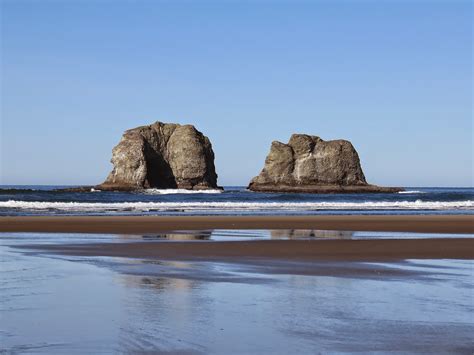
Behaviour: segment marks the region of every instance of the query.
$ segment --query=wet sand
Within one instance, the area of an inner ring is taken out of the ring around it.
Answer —
[[[371,262],[364,260],[331,260],[240,258],[243,251],[261,255],[274,252],[272,245],[282,247],[280,253],[287,256],[298,246],[298,254],[310,256],[320,250],[345,250],[349,255],[353,246],[360,246],[368,253],[382,253],[386,256],[396,251],[411,255],[408,249],[418,245],[426,251],[448,252],[450,247],[473,250],[468,237],[415,240],[426,244],[414,244],[410,240],[363,240],[281,240],[217,242],[199,240],[182,242],[144,241],[143,236],[119,235],[40,233],[5,233],[0,236],[0,342],[3,352],[59,354],[84,353],[223,354],[231,352],[240,354],[387,353],[473,353],[472,286],[472,260],[391,260]],[[159,260],[152,256],[169,247],[174,258],[177,245],[196,251],[212,250],[205,258],[186,261]],[[89,253],[91,247],[98,256],[107,250],[136,256],[148,254],[152,257],[62,256],[54,253],[64,248]],[[216,260],[217,245],[223,246],[230,257],[223,262]],[[51,248],[50,252],[28,249],[29,245],[41,243],[43,248]],[[250,250],[233,249],[241,245],[244,249],[251,244]]]
[[[229,229],[308,229],[350,231],[381,231],[404,232],[439,233],[474,233],[474,215],[391,215],[387,216],[371,215],[325,216],[60,216],[48,217],[44,216],[30,217],[0,217],[0,232],[41,232],[84,233],[113,233],[130,234],[153,233],[166,230],[189,230],[222,228]]]
[[[195,260],[218,261],[243,261],[256,258],[265,259],[296,260],[362,260],[379,261],[409,259],[474,259],[474,238],[433,238],[429,239],[342,240],[274,240],[236,241],[215,242],[211,241],[181,242],[166,241],[162,242],[65,244],[55,245],[25,245],[21,247],[68,255],[85,256],[106,256],[136,258],[150,258],[162,260]]]

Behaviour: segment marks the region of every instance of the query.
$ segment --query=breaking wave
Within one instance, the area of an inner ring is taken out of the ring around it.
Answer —
[[[146,189],[144,192],[147,194],[214,194],[221,193],[224,191],[220,189],[218,189],[198,190],[176,189],[156,189],[152,188],[154,189]]]
[[[457,209],[468,210],[474,210],[474,201],[470,200],[464,201],[389,201],[367,202],[116,202],[112,203],[90,202],[50,202],[9,200],[0,202],[0,208],[27,210],[34,211],[55,210],[73,212],[131,211],[136,212],[165,211],[225,211],[229,212],[250,211],[306,211],[329,210],[453,210]]]
[[[422,194],[426,193],[426,192],[415,190],[409,190],[405,191],[400,191],[397,193],[402,194]]]

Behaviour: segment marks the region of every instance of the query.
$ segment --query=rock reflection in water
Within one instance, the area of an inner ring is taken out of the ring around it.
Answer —
[[[179,278],[174,278],[168,277],[171,275],[164,275],[164,277],[152,277],[154,276],[136,277],[139,275],[129,275],[125,274],[121,280],[124,286],[134,288],[138,288],[143,287],[153,289],[157,291],[171,290],[176,289],[190,290],[197,281],[191,279]]]
[[[286,230],[270,230],[272,240],[273,239],[287,239],[310,238],[322,238],[345,239],[351,239],[354,233],[350,231],[342,231],[320,230],[298,229],[288,229]]]
[[[176,289],[180,289],[187,290],[193,288],[193,285],[197,283],[196,281],[188,279],[159,278],[149,277],[144,277],[140,279],[135,277],[132,277],[129,279],[134,281],[137,287],[141,286],[142,287],[148,287],[152,288],[156,290]]]
[[[144,235],[142,238],[145,240],[185,240],[183,241],[190,240],[208,240],[211,238],[212,230],[197,230],[195,231],[174,231],[170,233],[166,233],[153,235]]]

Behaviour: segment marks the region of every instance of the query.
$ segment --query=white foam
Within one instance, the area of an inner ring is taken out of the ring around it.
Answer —
[[[466,201],[451,201],[447,202],[435,201],[390,201],[368,202],[300,202],[296,203],[292,202],[131,202],[109,203],[75,202],[45,202],[8,200],[10,201],[0,201],[0,208],[11,208],[29,210],[46,210],[50,209],[68,211],[84,212],[105,211],[133,211],[137,212],[158,211],[172,211],[176,210],[193,211],[270,211],[274,210],[299,211],[336,210],[450,210],[455,209],[474,210],[474,201],[470,200]]]
[[[224,192],[222,191],[224,190],[217,189],[199,190],[177,189],[158,189],[152,188],[154,189],[147,189],[146,188],[145,193],[150,194],[216,194]]]
[[[400,191],[397,193],[402,194],[422,194],[426,193],[426,192],[415,190],[409,190],[405,191]]]

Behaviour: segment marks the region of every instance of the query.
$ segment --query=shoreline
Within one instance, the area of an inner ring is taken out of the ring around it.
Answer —
[[[28,216],[0,217],[0,232],[32,232],[65,233],[138,234],[177,230],[225,229],[304,229],[350,231],[416,232],[423,233],[441,233],[474,234],[474,215],[330,215],[319,215],[317,216]]]

